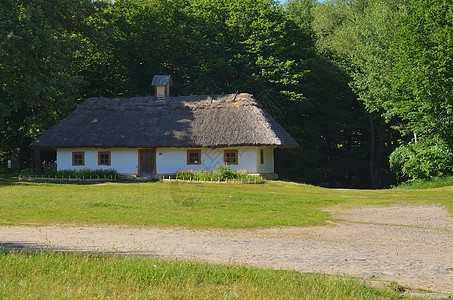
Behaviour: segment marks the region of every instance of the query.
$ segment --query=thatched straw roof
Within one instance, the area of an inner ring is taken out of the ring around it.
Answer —
[[[164,100],[155,100],[155,97],[140,97],[123,99],[117,98],[89,98],[66,118],[43,134],[30,144],[30,148],[108,148],[129,147],[133,148],[178,147],[208,147],[213,148],[233,146],[257,146],[270,145],[280,147],[298,147],[296,141],[264,111],[261,105],[249,94],[230,94],[228,95],[212,95],[171,97]]]

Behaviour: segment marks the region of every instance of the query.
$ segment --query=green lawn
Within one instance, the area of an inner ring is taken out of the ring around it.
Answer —
[[[96,224],[121,224],[135,226],[181,226],[210,228],[217,227],[242,228],[276,226],[280,225],[303,226],[322,224],[331,217],[322,209],[331,206],[355,207],[365,205],[422,204],[442,205],[453,213],[453,187],[432,189],[350,190],[335,190],[294,183],[271,181],[260,185],[154,183],[120,183],[91,185],[36,183],[18,182],[15,176],[0,176],[0,224],[38,224],[66,223],[83,225]],[[221,266],[190,262],[162,260],[127,256],[24,252],[0,250],[0,298],[120,298],[167,299],[399,299],[404,297],[393,290],[374,289],[353,278],[251,268],[239,266]]]
[[[378,289],[367,286],[356,279],[318,274],[306,274],[290,271],[249,268],[241,266],[226,266],[192,262],[160,260],[144,257],[50,253],[28,253],[0,250],[0,299],[7,299],[122,299],[325,299],[399,299],[404,298],[392,289]]]
[[[0,224],[45,224],[60,223],[83,224],[117,224],[137,226],[157,225],[162,226],[216,227],[237,228],[280,226],[304,226],[322,224],[331,217],[322,209],[334,205],[349,207],[364,205],[422,204],[443,205],[453,213],[453,189],[448,187],[444,188],[419,190],[413,189],[367,190],[335,190],[294,183],[271,181],[261,185],[201,184],[151,182],[143,183],[118,183],[90,185],[16,182],[12,180],[4,180],[0,185]]]

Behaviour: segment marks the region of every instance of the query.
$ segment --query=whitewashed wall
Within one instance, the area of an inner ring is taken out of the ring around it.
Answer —
[[[255,147],[236,147],[234,148],[208,149],[198,148],[158,148],[156,151],[156,172],[161,175],[168,174],[172,174],[177,171],[190,169],[195,170],[215,170],[219,164],[223,164],[224,158],[224,150],[238,150],[238,165],[230,165],[233,170],[245,170],[249,173],[263,172],[258,169],[259,167],[269,173],[273,172],[273,149],[270,147],[264,147],[265,151],[265,165],[259,166],[259,148]],[[187,165],[187,150],[201,150],[201,165]],[[268,159],[266,159],[266,154],[268,155]]]
[[[260,173],[273,173],[274,171],[274,147],[260,147],[257,151],[258,151],[257,172]],[[261,151],[259,149],[263,149],[264,159],[264,164],[260,163],[259,151]]]
[[[172,174],[180,170],[185,170],[189,169],[196,170],[215,170],[219,164],[223,164],[224,156],[224,150],[238,150],[238,165],[230,165],[233,170],[245,170],[249,173],[274,173],[274,147],[236,147],[234,148],[208,149],[198,148],[156,148],[156,174],[161,175]],[[138,149],[80,149],[57,149],[57,164],[58,170],[67,169],[81,169],[85,168],[94,169],[116,169],[119,173],[132,174],[138,174]],[[187,150],[201,150],[201,165],[187,165]],[[111,166],[102,166],[98,165],[98,151],[111,151]],[[72,166],[72,152],[85,152],[85,166]],[[260,164],[260,149],[264,149],[264,164]]]
[[[94,169],[115,169],[120,173],[137,174],[138,170],[138,153],[137,149],[57,149],[57,166],[58,170],[67,169],[72,169],[76,170],[85,168]],[[111,151],[111,166],[98,165],[98,151]],[[84,152],[85,160],[85,166],[72,166],[72,152]]]

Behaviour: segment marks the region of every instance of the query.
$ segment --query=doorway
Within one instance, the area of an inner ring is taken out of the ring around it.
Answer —
[[[139,150],[139,161],[138,176],[141,177],[150,178],[154,178],[155,176],[155,150],[153,149],[145,150]]]

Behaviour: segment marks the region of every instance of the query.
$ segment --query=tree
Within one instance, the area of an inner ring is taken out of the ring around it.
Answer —
[[[364,105],[369,114],[370,140],[369,163],[369,173],[373,187],[378,187],[380,183],[381,171],[386,146],[391,145],[385,141],[389,134],[389,123],[393,121],[396,114],[393,110],[391,88],[392,88],[391,75],[394,56],[390,53],[394,37],[395,28],[397,28],[399,19],[402,9],[398,0],[381,0],[367,1],[363,0],[349,1],[337,0],[339,1],[328,1],[321,5],[317,6],[315,12],[314,27],[317,37],[317,45],[320,52],[337,62],[351,77],[350,86]]]
[[[397,59],[392,73],[395,84],[393,90],[396,100],[393,105],[405,123],[401,125],[400,130],[405,134],[415,133],[420,140],[437,134],[449,144],[453,146],[453,133],[451,129],[453,124],[453,9],[449,1],[437,0],[428,1],[413,1],[408,8],[407,15],[402,18],[402,26],[395,44],[395,55]]]
[[[366,155],[368,151],[368,133],[366,125],[368,119],[362,104],[358,102],[356,96],[348,85],[351,79],[348,74],[315,48],[314,14],[318,4],[311,0],[295,0],[286,3],[285,7],[287,15],[310,37],[311,49],[311,54],[306,66],[310,71],[304,79],[303,90],[305,98],[304,105],[293,105],[291,109],[291,115],[293,115],[294,107],[298,107],[297,121],[299,130],[298,135],[301,147],[298,151],[299,160],[286,154],[292,162],[286,164],[293,174],[301,175],[297,180],[318,184],[333,186],[368,186],[369,184],[366,180],[366,167]]]
[[[3,152],[8,152],[14,148],[26,149],[27,144],[34,138],[59,120],[73,109],[79,94],[79,88],[84,80],[78,74],[73,64],[74,54],[81,44],[74,29],[84,14],[84,7],[91,5],[89,1],[52,0],[48,1],[14,0],[2,0],[0,7],[0,83],[0,132],[2,137],[0,146]]]
[[[392,69],[391,78],[393,82],[392,91],[392,110],[396,112],[402,121],[398,125],[398,129],[406,138],[406,142],[391,155],[391,162],[394,168],[407,179],[415,179],[419,178],[428,179],[435,176],[448,175],[453,173],[451,165],[453,158],[453,134],[452,130],[453,120],[453,11],[450,1],[438,0],[428,1],[413,1],[408,5],[406,14],[401,17],[401,26],[394,44],[393,54],[396,58]]]

